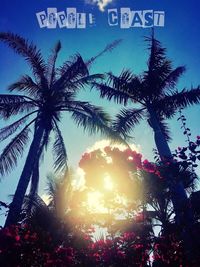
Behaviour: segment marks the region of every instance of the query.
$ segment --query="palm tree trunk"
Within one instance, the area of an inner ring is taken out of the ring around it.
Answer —
[[[171,198],[176,216],[175,217],[176,224],[181,226],[182,232],[183,243],[185,250],[186,256],[190,262],[194,258],[194,254],[193,249],[194,245],[194,241],[192,237],[192,231],[194,220],[194,215],[192,209],[188,206],[189,201],[185,190],[182,182],[177,182],[174,178],[169,175],[168,180],[169,178],[169,189],[171,194]],[[148,109],[150,116],[150,124],[154,131],[154,135],[155,141],[161,160],[172,160],[173,157],[168,144],[160,126],[159,120],[155,112],[151,106]]]
[[[169,186],[173,204],[176,216],[176,221],[179,225],[182,220],[192,223],[190,222],[192,222],[193,215],[192,217],[191,211],[186,210],[185,218],[182,218],[181,214],[183,210],[183,205],[186,205],[188,202],[188,198],[182,182],[176,182],[173,177],[169,177]],[[173,158],[172,154],[170,150],[169,146],[163,133],[160,126],[159,120],[155,112],[151,106],[148,109],[150,116],[150,124],[153,129],[154,133],[154,137],[156,146],[158,150],[161,160],[165,161],[166,160],[172,160]]]
[[[172,159],[172,157],[173,157],[168,144],[164,135],[161,129],[158,118],[155,112],[152,107],[148,107],[148,109],[150,116],[150,125],[152,128],[154,132],[154,137],[155,143],[159,153],[161,160]]]
[[[17,222],[19,218],[24,198],[27,188],[29,184],[33,169],[37,159],[38,153],[39,148],[40,150],[40,146],[44,131],[43,127],[41,125],[36,128],[33,140],[31,144],[25,164],[20,178],[15,193],[12,203],[11,203],[7,218],[5,223],[5,227],[9,226],[13,224],[18,223]]]

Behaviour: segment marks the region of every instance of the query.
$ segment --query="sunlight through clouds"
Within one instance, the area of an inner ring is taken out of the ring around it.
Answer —
[[[104,206],[104,203],[103,194],[97,191],[92,191],[87,194],[87,202],[86,204],[89,211],[93,213],[108,213],[108,208]]]
[[[95,150],[102,149],[103,149],[107,146],[109,146],[113,148],[118,148],[122,151],[127,149],[127,147],[125,145],[116,143],[112,143],[110,140],[104,139],[100,141],[97,141],[92,147],[88,148],[87,147],[87,152],[89,153]],[[140,152],[141,148],[141,146],[139,145],[131,144],[129,145],[131,149],[137,152]]]
[[[85,173],[79,166],[75,171],[75,175],[76,179],[73,179],[72,184],[73,189],[76,190],[84,189],[85,185]]]
[[[106,190],[111,191],[113,190],[114,186],[112,181],[112,177],[111,179],[110,175],[106,174],[104,178],[104,186]]]

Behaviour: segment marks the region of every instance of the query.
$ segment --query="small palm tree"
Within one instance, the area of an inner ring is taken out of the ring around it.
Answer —
[[[75,55],[70,61],[66,61],[61,68],[56,68],[56,60],[61,49],[61,42],[57,43],[47,63],[45,63],[40,51],[36,46],[17,35],[10,33],[0,33],[0,40],[8,45],[17,53],[25,58],[32,70],[34,79],[28,75],[24,75],[16,82],[9,86],[9,91],[17,90],[20,94],[0,94],[0,114],[5,120],[17,115],[21,117],[8,126],[5,127],[0,130],[0,140],[2,141],[10,137],[15,133],[16,135],[4,149],[0,157],[0,174],[4,175],[15,167],[18,160],[21,156],[28,142],[31,129],[34,128],[34,134],[26,160],[10,209],[6,222],[6,226],[15,223],[19,217],[24,197],[31,178],[32,180],[32,193],[36,192],[39,176],[39,161],[44,150],[48,146],[50,139],[50,134],[54,133],[55,137],[55,141],[53,145],[53,153],[55,160],[54,166],[56,170],[63,171],[67,166],[67,154],[59,124],[63,112],[68,112],[77,125],[82,127],[92,133],[100,132],[112,138],[117,135],[108,127],[110,120],[109,116],[104,112],[102,108],[92,105],[88,102],[84,102],[76,100],[77,93],[83,87],[88,85],[97,78],[102,78],[102,75],[95,74],[89,76],[88,66],[101,54],[114,48],[118,42],[109,45],[98,55],[85,63],[79,54]]]
[[[33,197],[31,194],[25,196],[22,208],[23,222],[24,223],[32,226],[33,229],[38,229],[36,230],[43,233],[47,232],[51,234],[52,240],[53,243],[57,242],[57,245],[70,243],[68,244],[71,245],[72,244],[78,247],[83,246],[87,244],[87,240],[84,240],[83,236],[84,232],[88,230],[92,225],[86,220],[82,217],[81,218],[78,210],[75,210],[72,202],[77,202],[80,196],[78,192],[73,189],[72,182],[75,178],[75,174],[72,169],[68,168],[66,172],[59,175],[51,174],[47,176],[48,183],[47,184],[46,193],[47,201],[44,201],[36,192]],[[93,221],[95,218],[93,215]]]
[[[200,102],[200,87],[189,90],[184,89],[178,93],[176,87],[178,80],[185,71],[185,67],[181,66],[174,69],[172,67],[172,62],[167,59],[165,50],[161,45],[159,41],[154,38],[154,34],[152,37],[146,39],[150,44],[149,48],[150,52],[150,56],[148,62],[148,69],[142,75],[138,76],[134,75],[130,70],[124,70],[119,77],[116,76],[111,73],[108,73],[108,81],[102,83],[94,82],[93,85],[99,91],[102,98],[106,98],[125,105],[132,104],[136,105],[136,108],[124,108],[117,116],[113,126],[116,131],[127,137],[130,132],[142,119],[146,119],[151,128],[153,129],[155,142],[160,156],[162,160],[166,160],[172,159],[172,154],[168,145],[168,142],[170,138],[168,128],[165,122],[165,119],[169,119],[173,117],[179,108],[183,108]],[[182,183],[176,183],[175,186],[171,178],[171,189],[173,201],[176,210],[180,209],[179,208],[177,203],[187,199]]]
[[[65,225],[64,229],[65,235],[67,230],[69,230],[68,220],[67,219],[69,211],[69,204],[71,200],[72,192],[72,188],[71,183],[73,176],[73,172],[68,169],[65,173],[60,175],[60,177],[55,177],[55,175],[48,175],[47,179],[48,179],[47,193],[48,199],[48,203],[45,203],[40,196],[36,193],[33,195],[30,194],[25,196],[22,208],[22,213],[24,216],[23,222],[36,226],[41,227],[45,230],[50,232],[54,235],[63,234],[61,230],[63,224]]]
[[[170,223],[174,223],[174,209],[172,205],[171,197],[170,193],[168,189],[168,185],[167,181],[169,174],[173,177],[182,182],[184,187],[187,192],[191,192],[193,188],[197,186],[198,179],[197,175],[188,167],[184,168],[178,163],[174,163],[166,166],[161,163],[157,163],[157,169],[161,175],[162,179],[155,173],[149,173],[142,171],[141,175],[143,179],[142,178],[143,199],[144,203],[148,206],[147,214],[153,219],[160,223],[161,229],[164,230]],[[188,203],[181,203],[182,211],[188,207],[183,205]]]

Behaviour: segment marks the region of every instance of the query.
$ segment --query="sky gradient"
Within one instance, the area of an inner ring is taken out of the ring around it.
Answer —
[[[131,69],[136,74],[141,74],[146,68],[146,64],[148,57],[147,45],[144,41],[144,36],[150,36],[150,29],[134,28],[124,30],[117,27],[110,27],[108,24],[107,8],[114,8],[129,7],[134,10],[149,10],[149,9],[165,11],[165,27],[161,28],[155,28],[155,33],[156,37],[167,49],[167,55],[173,62],[174,67],[181,65],[186,65],[187,71],[178,84],[178,89],[189,88],[200,84],[200,27],[199,12],[200,4],[197,0],[183,1],[161,0],[137,0],[131,1],[121,0],[114,0],[106,6],[104,12],[100,11],[97,5],[86,4],[85,0],[36,0],[29,2],[22,0],[2,0],[0,12],[0,31],[10,31],[21,35],[38,45],[46,59],[57,40],[61,40],[62,48],[58,61],[58,66],[75,53],[79,52],[84,59],[88,59],[95,55],[109,43],[117,39],[123,39],[123,42],[111,53],[107,53],[97,60],[91,69],[91,73],[102,73],[110,71],[117,75],[125,68]],[[79,12],[93,13],[96,20],[96,25],[85,29],[40,29],[36,17],[36,13],[46,9],[49,7],[56,7],[60,11],[64,10],[68,7],[76,7]],[[63,118],[62,129],[68,153],[69,161],[69,166],[76,167],[82,154],[87,148],[92,146],[96,141],[102,139],[98,136],[89,136],[80,129],[78,130],[68,116]],[[25,61],[5,45],[0,42],[0,93],[6,93],[6,89],[10,83],[14,82],[23,74],[29,74],[30,71]],[[145,158],[152,159],[152,149],[154,146],[152,131],[144,122],[133,131],[134,138],[132,142],[141,147],[141,151]],[[9,175],[3,178],[0,187],[0,201],[8,201],[8,195],[14,193],[18,179],[24,163],[25,157],[20,160],[18,167]],[[110,102],[100,99],[98,92],[83,91],[78,98],[90,101],[94,104],[104,106],[106,111],[114,116],[119,110],[120,106]],[[199,121],[200,105],[185,110],[184,113],[188,121],[188,127],[190,127],[194,138],[200,134],[200,125]],[[176,117],[170,123],[173,140],[170,144],[172,150],[185,144],[185,140]],[[47,152],[44,162],[41,166],[41,173],[40,192],[44,191],[46,180],[46,174],[52,170],[52,164],[51,153]],[[0,121],[0,127],[7,125],[5,121]],[[5,144],[0,144],[0,153]]]

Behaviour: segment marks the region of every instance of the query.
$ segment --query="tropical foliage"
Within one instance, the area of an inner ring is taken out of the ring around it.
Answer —
[[[166,57],[166,49],[161,46],[161,43],[152,36],[151,38],[146,38],[149,44],[149,48],[150,54],[147,66],[147,70],[140,75],[136,75],[129,70],[123,70],[121,74],[117,77],[112,72],[108,73],[108,81],[102,83],[94,82],[93,85],[96,89],[100,91],[100,96],[109,100],[113,100],[117,103],[124,104],[126,107],[129,103],[134,107],[122,109],[120,113],[118,114],[113,126],[115,130],[122,133],[126,138],[130,133],[132,129],[143,119],[147,120],[148,124],[152,127],[154,131],[157,148],[161,158],[166,157],[170,158],[170,151],[168,151],[164,148],[167,144],[163,140],[170,141],[170,133],[165,120],[173,117],[180,108],[184,108],[188,106],[196,104],[200,102],[200,87],[177,91],[177,82],[186,70],[185,66],[181,66],[174,68],[172,66],[172,62]],[[159,129],[163,134],[165,139],[159,140],[162,136],[158,135]]]
[[[39,179],[39,166],[41,157],[44,152],[44,149],[48,147],[50,140],[50,135],[54,134],[55,139],[52,152],[54,157],[54,166],[56,171],[66,169],[67,159],[67,153],[59,124],[63,113],[68,112],[77,125],[88,131],[92,134],[98,132],[113,138],[117,136],[109,127],[110,118],[101,107],[97,107],[87,102],[80,101],[76,99],[77,94],[81,88],[89,85],[93,81],[97,79],[101,79],[102,75],[95,74],[89,76],[88,66],[96,59],[93,58],[86,63],[78,53],[69,60],[65,61],[61,67],[57,68],[56,61],[61,48],[60,41],[56,44],[47,62],[43,58],[41,52],[36,46],[17,35],[10,33],[0,33],[0,40],[8,45],[18,54],[25,58],[31,69],[34,76],[24,75],[17,81],[9,86],[9,92],[18,91],[19,94],[0,94],[0,114],[2,118],[7,119],[11,118],[15,115],[21,116],[11,124],[5,127],[0,130],[0,140],[2,141],[15,135],[4,149],[0,157],[0,174],[4,175],[13,169],[16,165],[18,160],[22,155],[30,139],[30,133],[33,129],[33,137],[27,157],[10,209],[7,219],[6,225],[14,223],[19,216],[24,196],[31,179],[32,185],[31,190],[33,194],[36,192]],[[110,50],[117,45],[116,41],[105,49],[97,57],[103,53]]]
[[[198,238],[200,231],[200,211],[199,207],[200,191],[195,191],[198,180],[195,170],[200,159],[200,136],[192,142],[190,129],[186,126],[186,119],[182,112],[183,108],[200,103],[200,87],[177,91],[177,82],[185,71],[185,65],[173,69],[172,62],[166,57],[166,51],[153,35],[148,39],[150,54],[146,71],[137,77],[129,70],[124,70],[119,77],[110,72],[105,76],[101,74],[89,74],[89,68],[96,59],[107,51],[111,51],[121,41],[115,41],[98,54],[87,61],[77,54],[58,68],[56,61],[61,48],[61,42],[57,43],[47,61],[43,58],[40,50],[33,44],[19,36],[11,33],[0,33],[0,39],[26,60],[30,67],[32,75],[24,75],[17,81],[9,86],[10,94],[0,94],[0,116],[9,122],[7,127],[0,129],[0,141],[8,143],[0,156],[0,173],[3,177],[14,168],[27,147],[32,131],[32,139],[24,167],[11,205],[0,201],[0,210],[9,210],[5,228],[0,229],[0,266],[11,266],[94,267],[171,267],[200,267],[199,249],[200,245]],[[129,138],[132,130],[144,118],[153,130],[156,144],[155,163],[143,158],[141,154],[128,146],[119,145],[115,143],[88,151],[81,158],[78,169],[73,172],[67,167],[67,153],[60,125],[64,113],[69,114],[76,124],[92,134],[99,132],[111,139],[123,142],[122,138]],[[77,99],[80,89],[93,86],[100,91],[100,96],[125,106],[112,123],[107,113],[101,108]],[[48,189],[45,196],[40,197],[37,192],[40,175],[40,164],[45,151],[52,144],[55,174],[48,177]],[[188,146],[178,147],[172,154],[168,144],[170,133],[165,120],[173,117],[178,111],[180,115],[178,119],[182,124],[183,134],[187,137]],[[29,195],[25,195],[30,181],[31,183]]]
[[[169,147],[168,142],[170,139],[170,132],[165,120],[173,117],[180,108],[184,108],[196,104],[200,102],[200,88],[183,89],[179,91],[177,89],[177,83],[179,79],[186,70],[185,66],[180,66],[176,68],[173,68],[172,63],[166,56],[166,51],[162,46],[160,42],[154,38],[154,34],[152,34],[151,38],[146,38],[149,44],[150,53],[147,66],[147,70],[140,75],[136,75],[129,70],[123,70],[119,77],[116,76],[112,73],[108,73],[108,81],[103,83],[95,82],[92,85],[100,92],[100,96],[109,100],[113,100],[117,103],[122,104],[126,106],[130,104],[131,108],[123,108],[116,118],[113,124],[113,129],[127,138],[135,126],[139,124],[142,119],[145,119],[153,130],[155,142],[161,161],[167,160],[165,161],[173,160],[173,156]],[[181,182],[176,182],[173,176],[168,176],[171,195],[176,214],[177,224],[182,220],[187,221],[189,225],[193,215],[190,210],[185,210],[185,213],[182,213],[181,203],[187,203],[187,195]]]
[[[111,147],[104,148],[84,154],[80,162],[80,166],[85,172],[85,189],[81,199],[78,190],[72,186],[73,176],[70,172],[59,178],[51,178],[48,185],[49,203],[45,204],[40,197],[35,195],[34,201],[27,196],[24,203],[25,218],[22,225],[1,229],[0,234],[0,263],[8,263],[3,266],[14,266],[26,264],[25,266],[73,266],[114,266],[119,267],[124,266],[136,267],[143,266],[182,266],[198,266],[199,260],[198,256],[189,260],[186,254],[180,229],[175,223],[173,217],[174,213],[166,182],[166,174],[172,166],[156,164],[142,159],[142,155],[130,149],[123,150]],[[112,177],[114,192],[109,193],[113,196],[106,199],[106,205],[109,198],[111,213],[115,215],[117,210],[122,215],[122,209],[128,211],[118,218],[101,216],[102,210],[93,211],[84,209],[85,218],[93,214],[93,220],[86,224],[83,214],[80,218],[81,203],[85,202],[89,190],[98,190],[102,189],[105,172],[109,172]],[[123,178],[127,183],[136,185],[138,194],[129,194],[131,189],[125,186],[120,190],[122,184],[117,175],[120,168]],[[116,191],[125,195],[132,205],[123,205],[116,203],[114,198]],[[193,248],[196,252],[199,248],[199,244],[195,237],[199,232],[199,222],[196,223],[191,234],[196,242]],[[193,175],[187,182],[188,176],[180,170],[179,175],[188,189],[194,179]],[[93,171],[96,164],[102,168],[95,184],[92,180]],[[107,227],[107,231],[104,235],[98,234],[97,225]],[[159,224],[160,232],[155,235],[155,228]],[[29,201],[33,201],[31,210],[28,209]],[[76,198],[76,206],[74,203]]]

